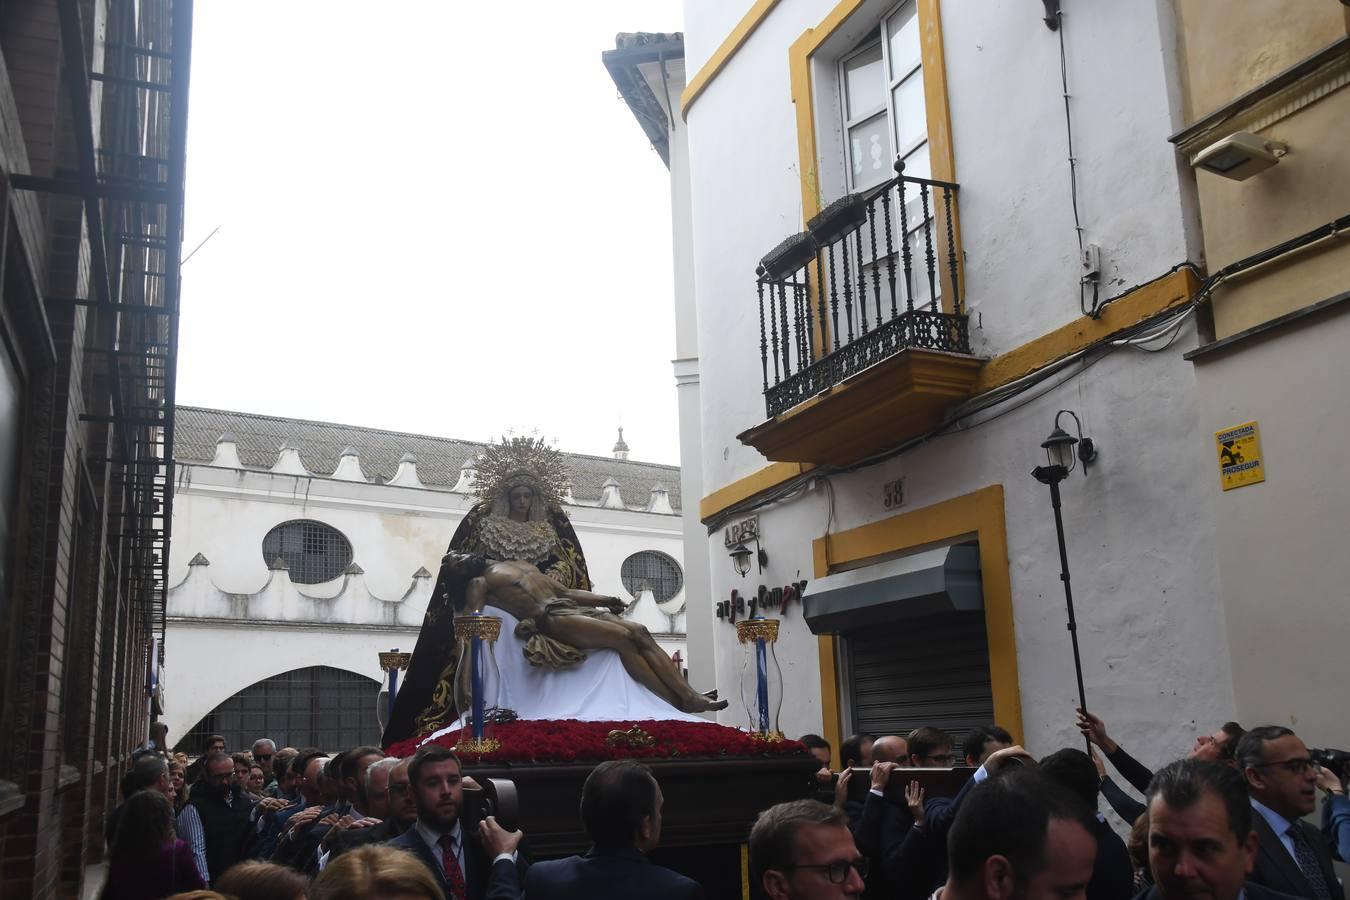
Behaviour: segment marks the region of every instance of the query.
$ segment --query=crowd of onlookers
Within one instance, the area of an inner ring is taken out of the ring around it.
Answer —
[[[1196,740],[1187,757],[1152,773],[1112,739],[1100,718],[1080,711],[1078,723],[1090,746],[1065,748],[1035,759],[999,726],[972,728],[959,743],[932,726],[899,735],[849,737],[839,748],[840,772],[831,771],[832,747],[815,734],[801,740],[820,761],[816,797],[780,804],[762,812],[748,837],[748,883],[771,900],[864,897],[928,900],[1226,900],[1346,900],[1331,858],[1350,859],[1350,810],[1343,768],[1319,765],[1301,739],[1287,728],[1268,726],[1245,731],[1234,722]],[[584,784],[580,814],[593,849],[581,856],[529,864],[520,848],[522,834],[503,827],[471,798],[481,793],[451,750],[432,744],[401,760],[369,745],[330,755],[316,748],[279,748],[266,738],[231,754],[221,736],[208,737],[206,752],[194,761],[165,751],[162,729],[136,757],[121,786],[124,800],[108,816],[109,868],[103,898],[125,900],[174,896],[247,900],[338,900],[368,898],[444,900],[703,897],[699,884],[646,859],[660,841],[663,797],[652,771],[632,760],[598,764]],[[1098,811],[1099,795],[1132,828],[1126,841]],[[1321,829],[1303,820],[1314,810],[1318,788],[1324,793]],[[1108,774],[1107,762],[1143,799],[1134,798]]]
[[[1331,860],[1350,861],[1350,805],[1345,754],[1316,757],[1292,730],[1274,725],[1245,730],[1234,721],[1196,739],[1186,756],[1154,773],[1111,738],[1101,718],[1081,710],[1076,721],[1088,748],[1063,748],[1036,760],[999,726],[973,727],[959,744],[939,729],[923,726],[903,736],[851,736],[839,746],[840,773],[831,772],[832,747],[817,734],[800,738],[821,763],[818,800],[799,803],[793,812],[765,812],[755,832],[784,817],[800,816],[805,830],[834,842],[834,854],[816,853],[797,840],[797,858],[779,866],[788,845],[764,848],[758,868],[773,899],[858,896],[912,900],[1083,900],[1288,900],[1346,900]],[[1099,795],[1130,829],[1123,840],[1099,810]],[[1314,812],[1319,788],[1323,794],[1320,829],[1303,819]],[[1107,763],[1144,798],[1136,799],[1112,779]],[[961,777],[915,770],[966,767]],[[756,835],[751,833],[750,856],[756,860]]]

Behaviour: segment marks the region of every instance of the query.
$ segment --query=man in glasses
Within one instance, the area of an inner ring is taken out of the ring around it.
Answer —
[[[335,837],[328,855],[321,868],[338,855],[365,844],[384,843],[400,835],[415,823],[417,816],[416,802],[410,788],[407,759],[387,758],[374,763],[366,771],[366,792],[371,802],[371,815],[381,821],[367,823],[370,827],[353,827]],[[383,805],[376,800],[382,796]]]
[[[865,888],[866,861],[855,845],[842,810],[813,800],[799,800],[776,805],[760,813],[748,839],[751,877],[759,883],[769,900],[834,900],[862,896]]]
[[[1319,830],[1300,819],[1314,810],[1318,771],[1303,741],[1290,729],[1279,726],[1262,726],[1247,732],[1239,742],[1234,756],[1245,777],[1255,812],[1254,827],[1259,837],[1259,848],[1251,880],[1275,891],[1313,900],[1345,900],[1344,892],[1333,871],[1329,850]]]

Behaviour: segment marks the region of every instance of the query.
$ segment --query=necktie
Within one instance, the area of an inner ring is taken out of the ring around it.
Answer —
[[[446,881],[450,888],[451,900],[467,900],[466,887],[463,872],[460,866],[455,850],[455,842],[451,835],[445,833],[440,839],[443,867]]]
[[[1322,870],[1314,853],[1301,829],[1295,823],[1290,826],[1287,833],[1292,839],[1297,865],[1308,881],[1317,900],[1330,900],[1330,892]]]

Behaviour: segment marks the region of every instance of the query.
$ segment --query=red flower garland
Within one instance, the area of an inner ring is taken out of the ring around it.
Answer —
[[[497,751],[464,759],[466,763],[487,764],[588,762],[622,758],[706,758],[802,755],[808,751],[795,740],[768,742],[737,729],[708,722],[657,721],[584,722],[575,720],[520,720],[492,726],[488,734],[502,743]],[[606,739],[612,730],[625,731],[635,726],[655,739],[651,746],[636,746],[623,742],[608,743]],[[404,757],[414,755],[425,735],[395,743],[387,749],[391,756]],[[461,731],[456,730],[436,738],[431,743],[454,748]]]

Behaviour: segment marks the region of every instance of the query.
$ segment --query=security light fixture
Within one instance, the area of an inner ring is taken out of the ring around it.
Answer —
[[[1202,150],[1193,157],[1192,166],[1233,180],[1242,181],[1275,165],[1288,151],[1287,145],[1280,142],[1268,140],[1243,130],[1230,135]]]

